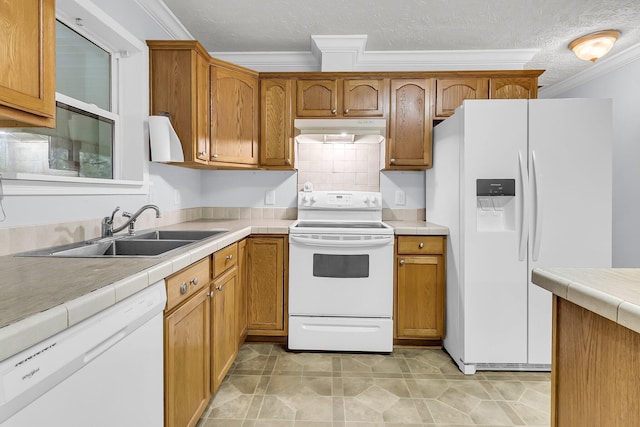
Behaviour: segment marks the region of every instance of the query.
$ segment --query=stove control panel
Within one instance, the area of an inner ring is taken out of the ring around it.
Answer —
[[[301,191],[298,195],[298,204],[301,209],[309,208],[313,209],[330,210],[350,209],[359,210],[378,210],[382,208],[382,200],[381,193],[377,192],[365,192],[355,191],[351,192],[337,191]]]

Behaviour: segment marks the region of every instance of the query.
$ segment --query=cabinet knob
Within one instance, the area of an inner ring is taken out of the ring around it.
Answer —
[[[349,108],[345,108],[344,110],[344,114],[348,114],[349,112]]]
[[[191,283],[195,286],[197,286],[198,282],[198,277],[194,277],[191,281]]]
[[[291,165],[291,161],[290,159],[286,159],[285,162],[285,164],[289,166]]]
[[[395,164],[396,163],[396,159],[392,158],[391,157],[390,162],[391,164]]]
[[[420,249],[424,248],[424,243],[422,242],[421,243],[420,242],[418,246]]]
[[[187,283],[186,282],[182,282],[180,286],[180,294],[182,294],[182,295],[186,293],[188,289]]]
[[[221,292],[223,287],[221,286],[223,285],[220,285],[215,288],[220,292]]]
[[[337,114],[337,109],[332,109],[331,112],[333,115]]]
[[[212,298],[215,296],[215,292],[213,291],[212,291],[208,293],[208,295],[211,299]]]
[[[233,259],[233,255],[229,255],[225,258],[230,261]]]
[[[206,153],[203,151],[198,151],[198,156],[203,157],[208,153]]]
[[[212,158],[214,158],[214,159],[218,157],[218,154],[212,154]]]
[[[399,261],[400,266],[401,265],[404,265],[405,263],[405,259],[404,261],[403,259]]]

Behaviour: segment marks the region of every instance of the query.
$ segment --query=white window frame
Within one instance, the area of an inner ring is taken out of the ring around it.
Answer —
[[[121,115],[123,98],[121,76],[121,61],[126,59],[130,52],[146,52],[146,45],[132,35],[108,15],[90,2],[79,2],[59,1],[56,7],[56,19],[107,52],[111,54],[111,112],[57,92],[55,100],[114,121],[113,161],[113,179],[107,179],[21,173],[6,173],[2,175],[5,195],[91,195],[114,194],[148,194],[149,188],[148,165],[141,159],[143,174],[142,180],[131,180],[121,179],[124,174],[124,158],[127,154],[124,142],[125,137]]]

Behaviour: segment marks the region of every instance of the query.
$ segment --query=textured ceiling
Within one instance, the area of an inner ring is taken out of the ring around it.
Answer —
[[[540,49],[525,68],[547,70],[540,78],[540,85],[550,85],[563,80],[592,65],[576,58],[566,47],[573,38],[595,31],[617,28],[622,34],[609,56],[640,43],[640,0],[323,0],[164,0],[164,2],[191,34],[210,52],[264,52],[311,51],[311,35],[367,35],[366,51],[412,51],[490,49]]]

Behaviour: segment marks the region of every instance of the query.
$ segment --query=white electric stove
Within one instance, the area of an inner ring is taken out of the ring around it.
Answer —
[[[289,348],[295,350],[391,352],[393,343],[393,229],[382,222],[382,196],[377,192],[335,191],[301,191],[298,197],[298,219],[289,229]]]

